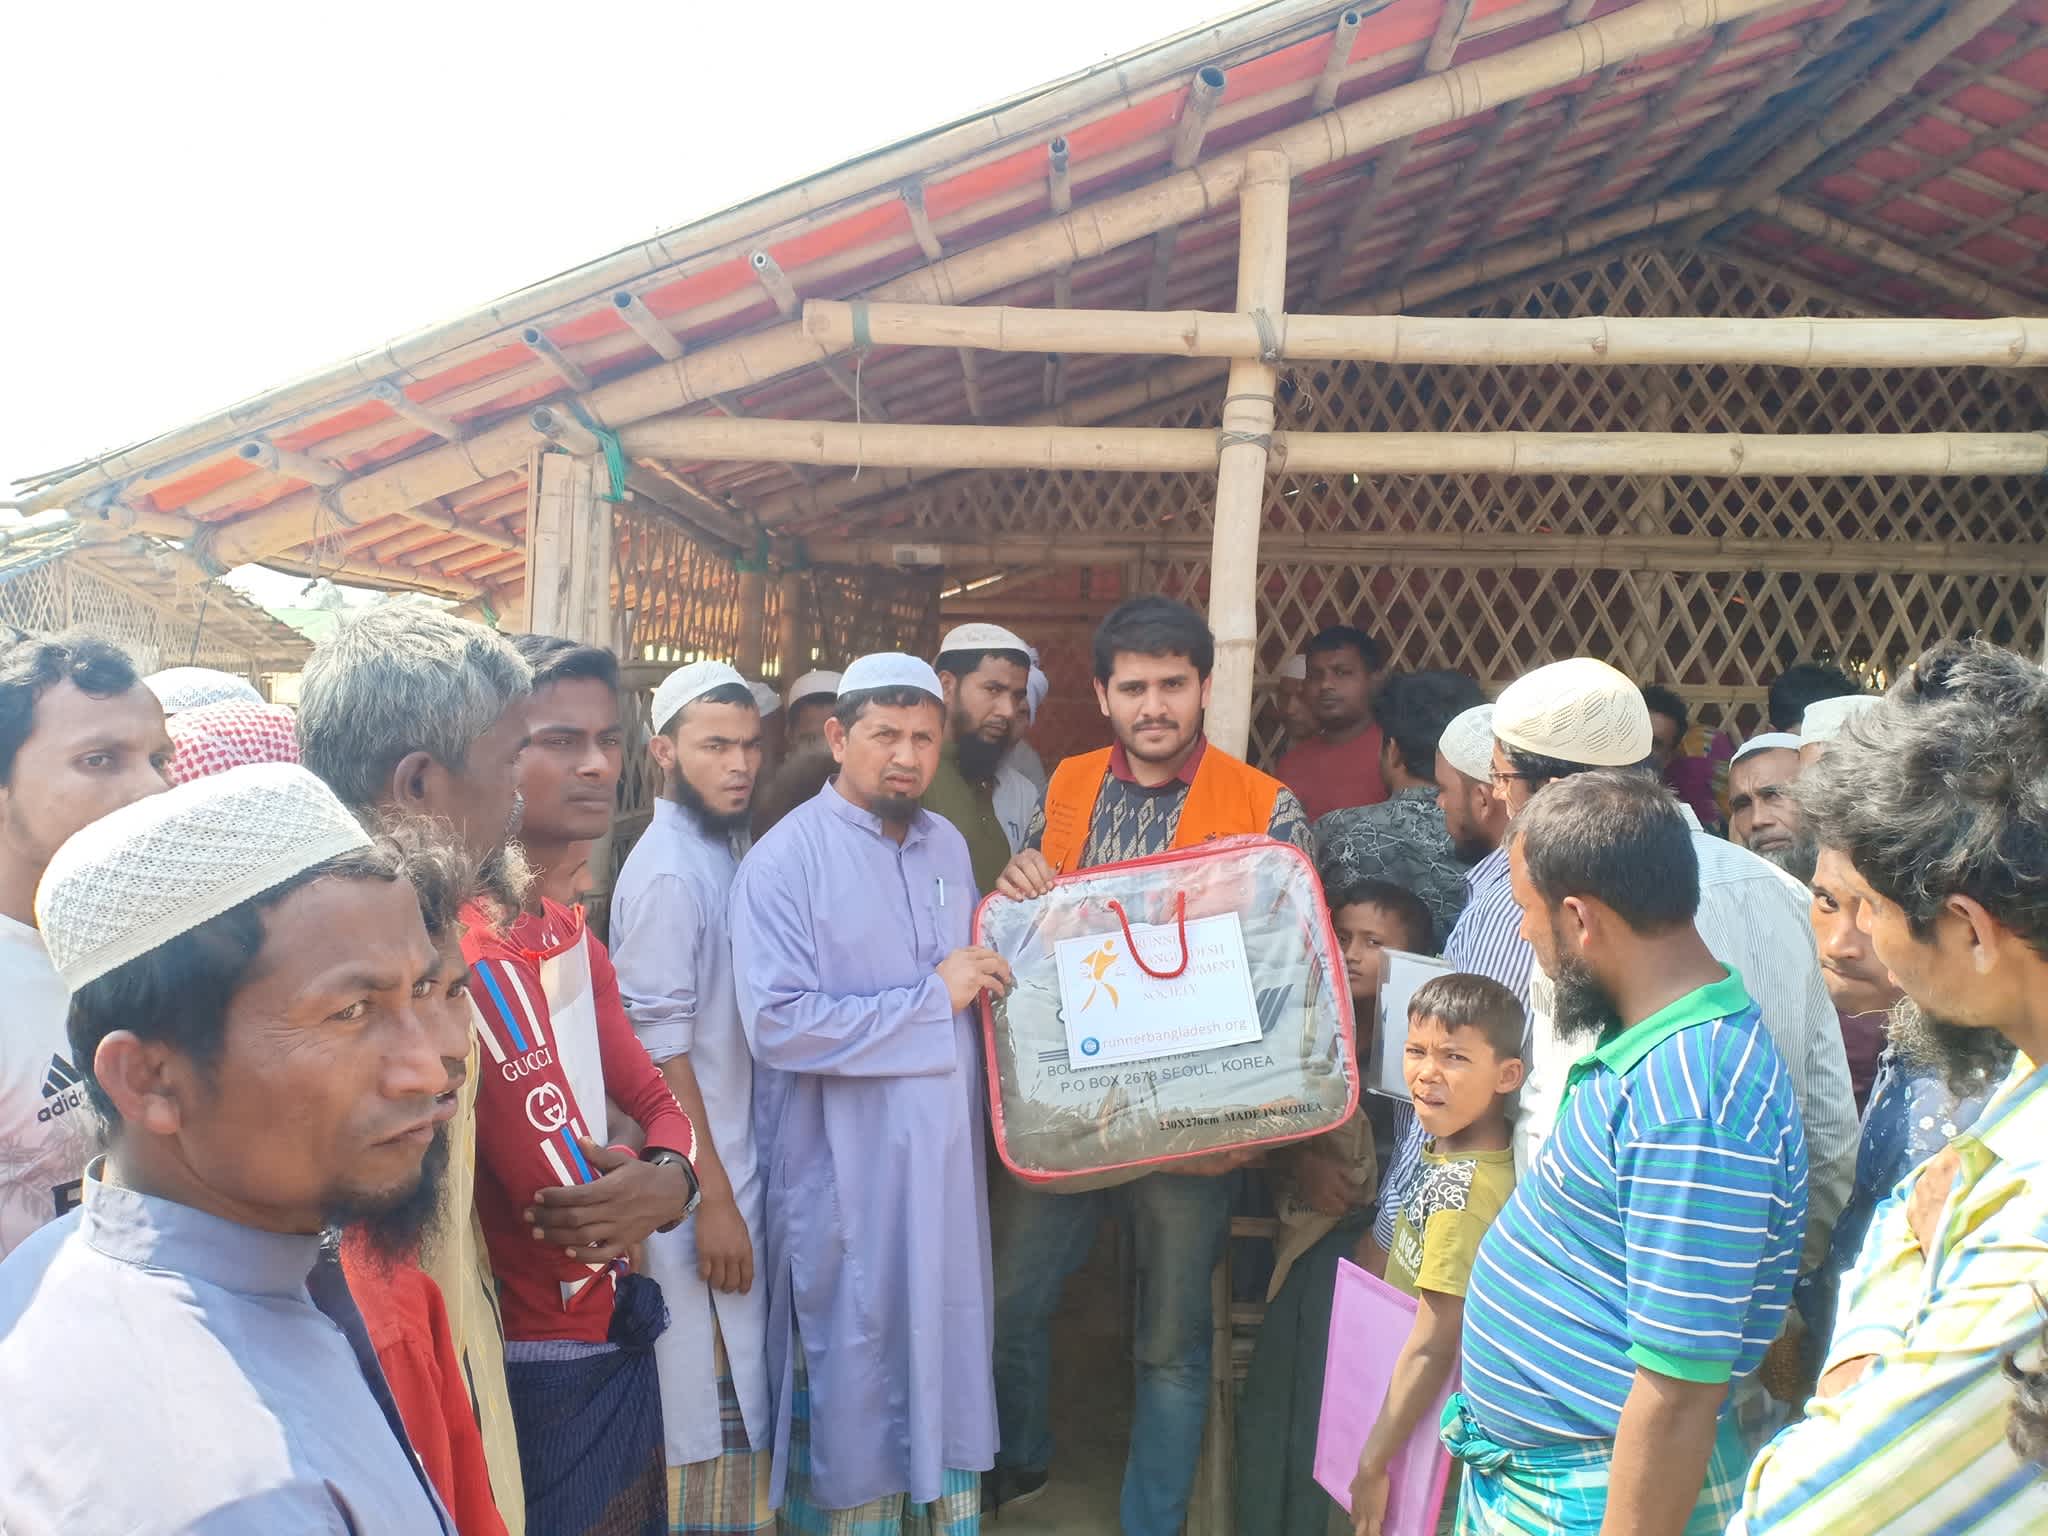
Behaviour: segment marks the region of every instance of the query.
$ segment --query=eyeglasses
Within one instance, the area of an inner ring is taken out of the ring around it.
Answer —
[[[1508,784],[1515,781],[1534,782],[1537,776],[1531,774],[1513,771],[1496,770],[1491,771],[1490,777],[1494,786],[1503,788]]]

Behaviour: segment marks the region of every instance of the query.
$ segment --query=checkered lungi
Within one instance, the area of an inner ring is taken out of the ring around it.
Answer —
[[[810,1497],[810,1397],[807,1378],[800,1352],[796,1362],[785,1498],[777,1519],[780,1536],[978,1536],[981,1510],[981,1473],[947,1469],[940,1498],[929,1503],[913,1503],[906,1492],[886,1495],[853,1509],[825,1510],[813,1504]]]
[[[1459,1392],[1448,1401],[1442,1421],[1442,1441],[1463,1466],[1457,1506],[1456,1536],[1598,1536],[1606,1513],[1613,1449],[1613,1441],[1582,1442],[1534,1451],[1502,1447],[1488,1438],[1472,1419]],[[1684,1529],[1684,1536],[1720,1536],[1738,1511],[1749,1459],[1741,1433],[1729,1415],[1719,1425],[1702,1493]]]
[[[668,1469],[670,1536],[747,1536],[774,1531],[777,1521],[771,1498],[773,1449],[752,1450],[721,1333],[714,1326],[714,1352],[721,1431],[721,1455],[708,1460]]]

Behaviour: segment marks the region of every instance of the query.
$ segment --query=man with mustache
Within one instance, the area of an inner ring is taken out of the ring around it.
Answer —
[[[2039,1524],[2039,1475],[2005,1440],[2014,1393],[2005,1369],[2042,1370],[2038,1287],[2048,1268],[2048,888],[2048,673],[1984,641],[1944,642],[1923,655],[1880,703],[1847,728],[1800,781],[1801,806],[1823,844],[1847,857],[1841,882],[1876,958],[1905,995],[1893,1027],[1901,1052],[1938,1064],[1953,1089],[2012,1064],[1973,1125],[1903,1180],[1877,1211],[1843,1295],[1817,1395],[1804,1418],[1780,1434],[1758,1458],[1733,1536],[2020,1529]]]
[[[957,626],[944,637],[934,668],[946,693],[947,731],[938,766],[921,800],[926,808],[946,818],[967,839],[978,893],[992,890],[1014,852],[997,809],[997,784],[1006,751],[1027,718],[1030,658],[1024,641],[993,623]]]
[[[519,820],[518,761],[526,741],[531,669],[503,636],[435,609],[390,602],[349,617],[309,656],[303,676],[297,724],[301,760],[360,818],[417,817],[445,828],[449,840],[479,869],[480,895],[461,916],[466,927],[488,929],[520,910],[528,883],[523,856],[510,841]],[[449,1178],[422,1258],[441,1293],[484,1440],[496,1502],[512,1536],[525,1530],[525,1493],[506,1379],[497,1286],[475,1211],[477,1143],[475,1101],[481,1077],[478,1043],[471,1039],[455,1118],[449,1123]]]
[[[1717,1536],[1734,1510],[1748,1456],[1728,1386],[1754,1370],[1777,1335],[1793,1291],[1805,1218],[1806,1147],[1789,1074],[1739,976],[1712,954],[1694,922],[1702,888],[1691,829],[1665,786],[1641,770],[1593,770],[1547,785],[1518,812],[1509,832],[1511,878],[1527,938],[1551,987],[1551,1034],[1574,1056],[1558,1121],[1479,1249],[1465,1308],[1463,1383],[1444,1416],[1444,1443],[1465,1464],[1459,1530],[1475,1533],[1545,1530],[1572,1536]],[[1496,728],[1517,718],[1505,697],[1496,711]]]
[[[613,891],[609,937],[624,1005],[641,1041],[698,1131],[696,1165],[705,1196],[691,1224],[647,1241],[648,1273],[661,1285],[671,1324],[656,1343],[673,1533],[686,1536],[773,1529],[766,1350],[767,1288],[759,1280],[764,1208],[753,1121],[753,1064],[739,1016],[728,913],[762,752],[760,710],[740,674],[724,662],[704,660],[671,671],[653,693],[650,753],[664,790],[620,874]]]
[[[1321,631],[1307,644],[1303,693],[1319,733],[1292,746],[1280,759],[1274,772],[1299,799],[1311,823],[1340,809],[1383,802],[1389,793],[1381,771],[1382,730],[1373,717],[1374,702],[1387,676],[1385,655],[1379,643],[1357,627],[1337,624]]]
[[[1006,1179],[998,1196],[996,1377],[1003,1441],[989,1489],[991,1507],[1035,1497],[1046,1487],[1053,1446],[1050,1327],[1065,1281],[1086,1260],[1106,1212],[1130,1216],[1142,1274],[1137,1326],[1137,1398],[1120,1507],[1125,1536],[1175,1536],[1186,1514],[1207,1414],[1213,1329],[1210,1277],[1226,1239],[1238,1156],[1228,1153],[1106,1187],[1057,1194]],[[1211,744],[1202,730],[1214,659],[1214,638],[1202,616],[1180,601],[1151,595],[1122,602],[1100,624],[1092,645],[1096,695],[1115,745],[1064,760],[1052,774],[1044,810],[997,886],[1006,896],[1027,901],[1049,892],[1055,875],[1197,845],[1209,837],[1263,833],[1313,853],[1308,825],[1293,791]]]
[[[501,929],[473,927],[463,937],[484,1054],[477,1104],[477,1205],[503,1307],[508,1391],[518,1432],[530,1531],[575,1536],[667,1536],[667,1471],[654,1344],[667,1324],[659,1285],[625,1261],[653,1232],[675,1229],[696,1206],[695,1130],[633,1031],[606,948],[587,931],[582,911],[546,897],[536,882],[515,919]],[[610,652],[557,637],[522,636],[516,647],[532,669],[525,748],[517,762],[524,831],[544,859],[560,864],[567,849],[608,832],[624,751],[617,664]],[[609,1144],[610,1101],[638,1127],[640,1151]]]
[[[72,996],[68,1035],[107,1136],[107,1152],[88,1167],[79,1215],[45,1228],[0,1265],[0,1530],[93,1529],[130,1534],[454,1530],[415,1454],[325,1231],[362,1222],[392,1234],[431,1208],[427,1157],[454,1108],[447,1062],[463,1055],[464,1026],[446,1010],[423,1009],[436,959],[397,851],[375,842],[326,786],[297,766],[249,765],[134,802],[84,829],[55,853],[37,894],[38,925]]]
[[[1812,878],[1816,846],[1800,815],[1790,787],[1800,774],[1800,737],[1772,731],[1749,739],[1735,753],[1728,772],[1728,840],[1763,857],[1804,883]]]
[[[731,917],[739,1012],[752,1051],[766,1212],[763,1274],[769,1311],[768,1362],[776,1450],[774,1484],[784,1529],[802,1532],[930,1531],[936,1536],[970,1536],[979,1526],[979,1482],[995,1451],[981,1029],[973,1007],[983,991],[1007,989],[1011,972],[1000,956],[970,944],[973,876],[964,838],[918,803],[938,763],[945,718],[942,684],[927,662],[901,653],[874,653],[848,666],[826,735],[838,772],[813,798],[793,810],[746,856],[733,887]]]

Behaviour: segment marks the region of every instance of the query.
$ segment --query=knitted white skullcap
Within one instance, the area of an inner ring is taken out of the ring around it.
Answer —
[[[1802,718],[1800,735],[1806,743],[1829,742],[1840,736],[1848,723],[1882,703],[1881,697],[1870,695],[1846,695],[1816,702],[1807,708]]]
[[[937,675],[931,665],[920,658],[901,653],[876,653],[859,658],[849,665],[842,677],[838,690],[838,697],[880,689],[909,688],[920,690],[943,702],[943,691]]]
[[[779,712],[782,706],[781,701],[775,690],[764,682],[756,681],[748,681],[746,685],[752,693],[761,716],[765,719]]]
[[[1307,676],[1306,657],[1304,653],[1296,653],[1281,664],[1277,675],[1281,680],[1305,681]]]
[[[752,688],[732,666],[722,661],[704,660],[688,664],[673,671],[658,685],[652,702],[651,719],[656,733],[665,733],[673,725],[675,718],[689,703],[718,688],[735,685]]]
[[[1447,725],[1440,739],[1439,750],[1452,767],[1467,777],[1483,783],[1491,781],[1494,737],[1494,705],[1484,704],[1464,710]]]
[[[1749,756],[1766,751],[1783,749],[1796,751],[1804,744],[1801,736],[1783,732],[1767,732],[1746,740],[1731,758],[1731,765]]]
[[[52,962],[72,991],[327,860],[369,845],[368,833],[322,780],[295,764],[263,763],[237,767],[132,803],[85,827],[58,848],[43,876],[34,900],[37,922]]]
[[[246,679],[216,669],[182,666],[159,671],[144,678],[144,683],[156,696],[165,712],[171,714],[211,704],[226,702],[265,703],[261,693]]]
[[[970,623],[955,627],[944,636],[940,644],[938,654],[960,651],[1009,650],[1030,654],[1030,647],[1015,633],[998,625],[986,623]]]
[[[1029,720],[1034,723],[1040,707],[1049,693],[1049,678],[1034,661],[1029,671],[1027,682],[1027,707]]]
[[[786,700],[792,707],[797,701],[819,695],[835,697],[840,689],[842,674],[836,671],[824,670],[812,670],[799,677],[790,686],[786,694]]]
[[[1620,672],[1598,659],[1578,657],[1540,667],[1516,680],[1497,698],[1493,724],[1496,737],[1509,746],[1574,764],[1593,767],[1637,765],[1650,755],[1654,737],[1648,709],[1638,687]]]

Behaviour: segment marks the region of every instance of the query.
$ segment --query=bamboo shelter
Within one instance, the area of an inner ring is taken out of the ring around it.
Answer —
[[[1265,759],[1280,743],[1262,688],[1319,627],[1352,621],[1381,637],[1401,667],[1455,666],[1493,687],[1537,662],[1588,652],[1683,693],[1708,725],[1754,731],[1768,681],[1792,661],[1820,656],[1882,678],[1935,637],[1973,632],[2039,653],[2048,580],[2042,368],[2048,342],[2048,0],[1396,0],[1375,6],[1272,0],[641,243],[138,444],[27,481],[28,508],[70,508],[86,539],[155,538],[212,573],[245,561],[455,599],[469,612],[617,644],[642,686],[682,659],[719,654],[772,681],[882,645],[930,651],[942,620],[1000,618],[1039,644],[1055,686],[1038,744],[1047,757],[1100,741],[1085,641],[1119,596],[1165,590],[1207,607],[1220,641],[1212,733]],[[1209,1457],[1200,1529],[1227,1530],[1227,1456]],[[643,814],[650,789],[636,766],[624,813]],[[1228,1393],[1218,1381],[1218,1444],[1228,1446]]]
[[[78,529],[65,518],[46,516],[0,527],[0,622],[33,634],[51,634],[80,627],[121,645],[144,673],[175,665],[202,665],[242,675],[262,689],[268,678],[297,672],[311,647],[303,637],[231,587],[206,581],[179,550],[160,541],[136,538],[112,542],[81,542]]]

